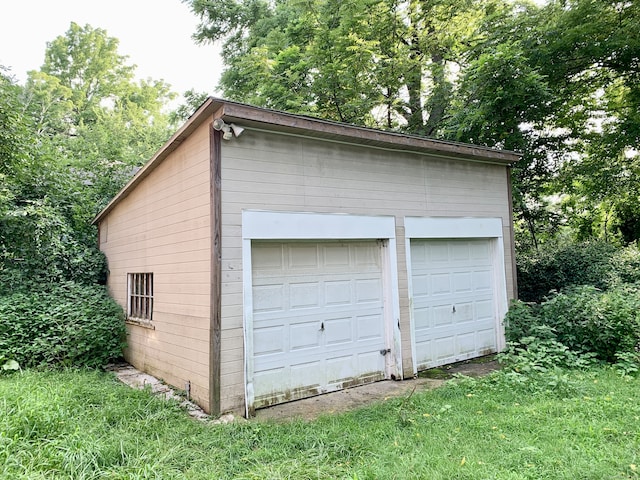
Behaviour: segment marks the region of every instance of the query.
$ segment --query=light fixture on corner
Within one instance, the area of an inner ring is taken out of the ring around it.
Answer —
[[[234,136],[239,137],[244,130],[244,128],[234,124],[227,124],[220,118],[218,118],[213,121],[213,128],[217,131],[223,131],[223,139],[228,140],[232,139]]]

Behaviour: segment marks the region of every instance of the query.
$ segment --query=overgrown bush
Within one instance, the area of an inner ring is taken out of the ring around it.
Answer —
[[[616,252],[611,259],[611,271],[609,272],[608,281],[609,286],[627,283],[627,284],[636,283],[640,283],[640,249],[635,242]]]
[[[34,286],[31,292],[23,291],[0,297],[0,353],[3,357],[17,361],[22,368],[42,366],[76,366],[99,367],[121,356],[125,334],[124,317],[122,309],[109,296],[104,286],[95,285],[83,285],[71,282],[67,282],[50,286]]]
[[[555,339],[555,334],[551,328],[543,325],[532,328],[535,336],[521,338],[519,342],[509,342],[506,349],[497,356],[500,363],[520,373],[546,372],[556,368],[573,369],[583,369],[592,365],[594,354],[590,353],[579,354]]]
[[[582,353],[593,353],[598,359],[615,364],[620,353],[635,352],[640,345],[640,286],[628,284],[620,284],[603,291],[587,285],[568,288],[539,305],[526,304],[520,301],[513,303],[505,319],[507,341],[522,343],[523,338],[538,336],[540,327],[548,327],[547,338],[561,343],[573,352]]]
[[[96,244],[97,232],[94,227],[85,227],[92,235],[85,239],[74,227],[61,206],[48,199],[43,200],[23,201],[20,205],[15,205],[0,218],[0,295],[7,295],[23,289],[28,290],[33,283],[56,283],[68,281],[86,284],[105,283],[107,268],[106,258]]]
[[[614,276],[614,272],[619,263],[630,260],[620,256],[618,264],[614,265],[613,260],[620,248],[608,243],[590,242],[544,247],[538,252],[521,253],[517,255],[518,295],[520,300],[527,302],[541,302],[554,291],[560,291],[565,288],[574,285],[591,285],[597,288],[603,289],[608,287]]]

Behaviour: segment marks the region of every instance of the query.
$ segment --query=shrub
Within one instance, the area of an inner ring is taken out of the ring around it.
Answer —
[[[109,296],[104,286],[94,285],[82,285],[70,282],[48,286],[34,286],[30,292],[17,292],[0,298],[0,355],[16,361],[24,368],[40,366],[76,366],[99,367],[121,356],[125,332],[123,311]]]
[[[509,342],[506,349],[498,355],[498,360],[505,366],[510,368],[519,373],[541,373],[551,371],[557,368],[570,369],[585,369],[593,364],[593,353],[578,354],[555,339],[551,327],[543,326],[533,327],[533,333],[538,335],[523,338],[518,342]]]
[[[539,252],[521,254],[517,255],[518,292],[520,299],[526,302],[540,302],[554,291],[560,291],[568,286],[577,285],[590,285],[603,289],[608,287],[615,267],[611,261],[618,251],[617,247],[611,244],[603,242],[587,242],[558,246],[543,247]]]
[[[550,339],[549,332],[553,333],[554,339],[576,353],[593,353],[598,359],[616,364],[618,354],[625,352],[635,352],[640,343],[640,286],[622,284],[614,286],[607,291],[602,291],[590,286],[582,286],[572,287],[554,295],[540,305],[529,305],[522,302],[514,302],[505,319],[506,335],[508,341],[523,344],[523,339],[532,336],[540,337],[540,326],[548,327],[546,339]]]
[[[604,292],[589,286],[574,287],[556,295],[541,306],[542,321],[556,330],[558,340],[575,351],[595,353],[599,359],[612,363],[616,362],[616,353],[633,351],[640,341],[640,289],[630,285],[621,285]]]
[[[507,342],[518,342],[523,338],[533,336],[533,329],[540,326],[539,309],[539,305],[531,303],[526,303],[519,300],[513,300],[504,320],[505,328],[505,335]]]
[[[617,251],[611,259],[611,263],[612,267],[608,279],[609,286],[612,286],[625,283],[640,283],[640,249],[637,244],[632,244],[618,251]]]

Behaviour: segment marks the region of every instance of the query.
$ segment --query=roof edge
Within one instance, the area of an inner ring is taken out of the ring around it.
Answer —
[[[386,145],[390,148],[402,149],[407,148],[442,155],[446,155],[460,159],[474,159],[478,161],[492,161],[496,163],[512,164],[520,159],[522,155],[516,152],[458,142],[441,140],[415,135],[370,128],[302,115],[258,107],[236,102],[212,97],[213,101],[220,103],[222,107],[220,116],[225,119],[247,120],[265,124],[291,128],[297,130],[339,136],[349,140],[353,143],[360,143],[367,145],[366,141]]]
[[[207,117],[212,117],[214,112],[221,106],[214,98],[209,97],[165,143],[143,166],[93,219],[91,224],[97,224],[124,198],[145,178],[154,170],[157,165],[180,145]]]
[[[94,218],[91,224],[97,224],[146,177],[197,128],[208,118],[221,118],[230,120],[247,121],[274,126],[297,132],[304,132],[308,136],[339,138],[345,142],[367,146],[381,146],[392,149],[426,153],[458,159],[500,164],[508,166],[518,161],[522,155],[512,151],[502,150],[462,143],[446,141],[389,131],[385,131],[296,114],[262,108],[210,96],[147,162]]]

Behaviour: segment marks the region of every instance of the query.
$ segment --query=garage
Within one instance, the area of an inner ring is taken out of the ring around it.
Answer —
[[[501,222],[497,219],[464,219],[424,218],[407,220],[407,233],[413,237],[407,240],[409,255],[412,343],[415,372],[426,369],[492,353],[501,349],[504,342],[501,322],[507,307],[504,293],[504,267],[502,249]]]
[[[252,268],[253,328],[253,391],[255,408],[297,399],[350,386],[384,379],[386,375],[387,337],[385,326],[382,242],[374,240],[360,241],[328,241],[254,241],[251,248]]]
[[[258,407],[378,379],[411,379],[423,366],[504,347],[502,320],[517,289],[514,253],[510,167],[522,157],[512,152],[373,129],[267,109],[211,97],[205,101],[93,220],[99,229],[99,244],[109,263],[108,291],[125,311],[135,295],[129,287],[131,275],[153,279],[153,299],[149,322],[128,317],[126,360],[139,369],[162,378],[176,388],[189,387],[190,397],[213,416],[231,412],[249,417]],[[464,275],[465,268],[483,268],[487,265],[473,264],[439,271],[417,261],[411,262],[421,255],[419,243],[433,241],[483,241],[490,247],[490,276]],[[494,331],[497,340],[477,343],[483,329],[479,312],[493,300]],[[431,325],[433,312],[451,308],[453,326]],[[466,311],[464,290],[473,290],[473,314]],[[454,275],[457,283],[446,289],[445,275]],[[435,283],[440,290],[421,289],[420,282]],[[493,281],[491,298],[482,289]]]

